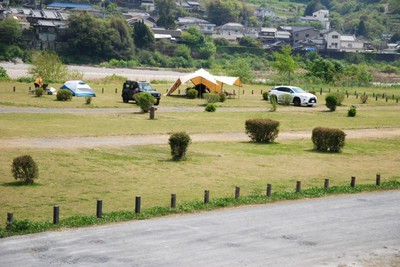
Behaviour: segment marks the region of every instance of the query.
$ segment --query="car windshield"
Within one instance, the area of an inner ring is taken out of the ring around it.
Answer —
[[[299,93],[304,93],[306,92],[302,89],[298,87],[293,87],[291,88],[294,92]]]
[[[150,91],[154,91],[154,90],[149,83],[140,83],[139,86],[141,91],[145,91],[149,92]]]

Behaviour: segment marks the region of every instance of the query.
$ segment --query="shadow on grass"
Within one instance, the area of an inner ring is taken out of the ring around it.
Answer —
[[[1,186],[8,187],[18,187],[23,186],[32,187],[41,186],[41,184],[39,183],[33,182],[35,183],[26,183],[22,181],[12,181],[14,182],[10,182],[2,183]]]

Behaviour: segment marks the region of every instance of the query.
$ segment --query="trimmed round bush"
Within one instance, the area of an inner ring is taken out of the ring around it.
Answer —
[[[250,120],[246,120],[245,125],[246,134],[250,137],[252,141],[259,143],[269,143],[273,142],[278,135],[280,122],[270,119],[248,119]]]
[[[33,183],[34,179],[38,178],[38,167],[36,163],[30,155],[24,155],[13,159],[12,167],[12,171],[13,177],[17,180],[19,179],[24,181],[26,183]]]
[[[185,132],[178,132],[172,134],[169,139],[169,143],[171,150],[172,159],[176,161],[182,160],[186,158],[186,152],[191,140],[190,136]]]
[[[136,104],[140,107],[142,111],[146,113],[149,112],[150,108],[157,102],[156,98],[151,95],[150,93],[145,92],[142,92],[135,94],[134,97]]]
[[[215,112],[216,110],[216,106],[212,103],[208,103],[205,108],[205,111],[210,112]]]
[[[220,102],[225,102],[226,100],[226,94],[224,93],[219,93],[220,98]]]
[[[337,97],[337,105],[340,106],[341,106],[345,98],[345,97],[344,93],[339,92],[335,92],[330,94],[333,95]]]
[[[325,99],[327,108],[331,109],[329,110],[331,111],[335,111],[338,104],[338,100],[337,96],[333,94],[328,94],[330,95],[327,95]]]
[[[291,104],[293,98],[292,97],[290,94],[284,94],[282,95],[281,96],[281,101],[283,105],[288,106]]]
[[[206,103],[215,103],[220,102],[220,95],[216,93],[206,93],[204,94],[203,95],[203,96],[206,101]]]
[[[44,89],[40,87],[39,88],[35,88],[35,95],[36,97],[40,97],[43,96],[44,92]]]
[[[57,101],[68,101],[72,100],[72,92],[68,90],[64,89],[61,89],[57,91],[56,98]]]
[[[352,105],[348,111],[348,116],[351,117],[355,117],[356,115],[356,111],[357,113],[356,107]]]
[[[269,100],[269,93],[270,92],[266,91],[262,93],[263,100],[267,100],[265,101]]]
[[[313,129],[312,134],[312,141],[314,145],[314,149],[317,151],[326,152],[340,152],[344,146],[345,142],[345,137],[346,135],[342,130],[338,129],[322,127],[317,127]]]
[[[193,89],[188,89],[186,93],[186,97],[190,99],[195,99],[197,97],[198,93],[198,91],[197,90],[192,88]]]

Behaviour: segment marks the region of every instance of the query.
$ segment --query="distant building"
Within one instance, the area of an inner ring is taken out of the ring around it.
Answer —
[[[180,29],[185,30],[186,30],[190,27],[198,27],[202,33],[206,35],[209,35],[213,34],[215,29],[216,25],[209,22],[203,19],[196,18],[192,17],[181,17],[177,19],[176,23]]]
[[[260,19],[263,20],[264,20],[266,16],[267,17],[274,18],[276,14],[272,9],[263,8],[259,8],[255,10],[255,16]]]
[[[308,16],[302,17],[301,16],[300,21],[311,23],[312,22],[317,22],[322,24],[324,28],[324,29],[328,30],[330,29],[329,12],[328,10],[319,10],[315,12],[314,12],[312,16]]]

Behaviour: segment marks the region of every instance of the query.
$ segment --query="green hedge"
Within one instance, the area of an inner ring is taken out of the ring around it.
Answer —
[[[245,125],[246,133],[252,140],[252,141],[260,143],[269,143],[273,142],[278,135],[280,122],[270,119],[248,119],[250,120],[246,120]]]
[[[313,129],[312,134],[312,141],[314,145],[314,149],[318,151],[325,152],[340,152],[344,146],[345,142],[345,137],[346,135],[342,130],[338,129],[321,127],[317,127]]]

